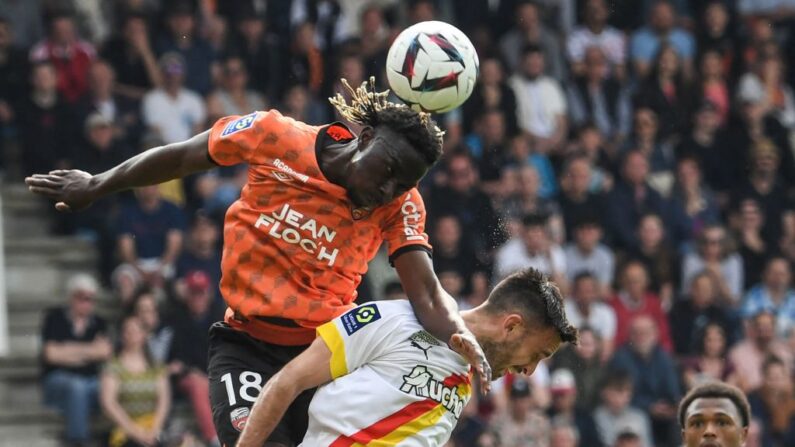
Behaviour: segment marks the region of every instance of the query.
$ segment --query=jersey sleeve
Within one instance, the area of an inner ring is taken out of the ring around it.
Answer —
[[[404,252],[414,250],[423,250],[430,254],[433,250],[428,240],[428,236],[425,232],[426,212],[423,200],[418,190],[413,188],[394,204],[387,217],[382,232],[382,236],[387,245],[390,263]]]
[[[259,111],[243,116],[234,115],[221,118],[211,127],[209,143],[209,157],[216,163],[223,166],[229,166],[242,163],[257,164],[262,164],[268,155],[269,148],[273,148],[280,135],[284,133],[285,127],[290,125],[290,119],[284,117],[278,112],[274,110]]]
[[[372,302],[357,307],[327,323],[317,327],[317,334],[326,344],[332,353],[330,365],[332,378],[336,379],[349,373],[384,354],[397,342],[401,319],[399,315],[389,314],[389,309]]]

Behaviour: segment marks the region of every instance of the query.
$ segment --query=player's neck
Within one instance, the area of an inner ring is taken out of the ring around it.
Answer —
[[[488,316],[479,307],[474,309],[466,310],[460,312],[462,318],[467,328],[478,339],[491,336],[491,331],[492,325],[490,324]]]
[[[319,152],[317,161],[320,169],[324,176],[332,183],[336,184],[345,188],[346,186],[346,180],[351,162],[357,150],[357,144],[355,140],[345,145],[333,145],[323,147]]]

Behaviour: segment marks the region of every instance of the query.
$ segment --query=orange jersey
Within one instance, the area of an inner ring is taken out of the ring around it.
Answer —
[[[419,192],[413,189],[391,202],[370,212],[354,208],[344,188],[328,181],[319,168],[317,154],[330,144],[344,144],[356,138],[344,125],[337,123],[321,127],[307,125],[271,111],[222,118],[211,129],[208,154],[219,165],[249,164],[248,179],[239,199],[226,212],[220,290],[229,308],[226,319],[229,324],[265,341],[286,345],[307,344],[314,338],[314,328],[351,309],[361,277],[383,241],[387,242],[390,259],[399,251],[418,249],[430,251],[425,227],[425,208]]]

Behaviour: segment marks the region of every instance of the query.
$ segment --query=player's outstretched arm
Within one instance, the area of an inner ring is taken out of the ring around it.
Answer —
[[[289,406],[301,392],[332,381],[330,364],[332,353],[324,341],[319,336],[304,352],[290,362],[266,383],[253,407],[241,436],[238,440],[237,447],[261,447],[265,441],[269,437]]]
[[[447,340],[450,347],[468,360],[480,377],[481,383],[481,390],[485,393],[490,389],[491,377],[491,369],[481,348],[474,336],[466,327],[459,313],[456,301],[443,289],[434,272],[431,261],[424,251],[409,251],[397,257],[394,261],[394,266],[418,319],[425,329],[440,340]]]
[[[45,174],[35,174],[25,179],[30,191],[55,200],[58,211],[76,211],[87,207],[94,201],[104,196],[120,191],[132,188],[157,184],[198,172],[210,169],[216,166],[208,156],[208,147],[210,131],[208,130],[182,142],[170,144],[150,149],[125,161],[108,171],[95,175],[79,170],[58,170]]]

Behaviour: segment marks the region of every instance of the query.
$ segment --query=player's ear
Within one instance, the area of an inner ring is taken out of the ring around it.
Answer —
[[[368,126],[361,130],[357,138],[358,142],[358,146],[356,147],[360,150],[363,150],[367,148],[374,137],[375,131],[373,127]]]
[[[525,324],[524,319],[521,315],[517,314],[508,314],[503,321],[503,329],[506,337],[511,338],[515,338],[521,335],[523,332]]]

